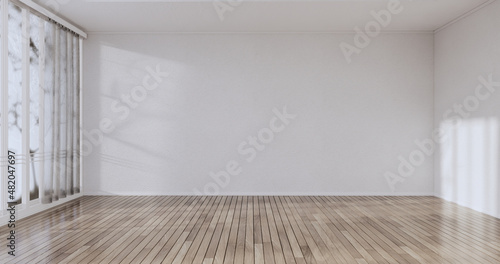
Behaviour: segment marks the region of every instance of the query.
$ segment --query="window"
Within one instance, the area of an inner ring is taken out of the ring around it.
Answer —
[[[80,74],[81,36],[19,1],[2,0],[0,6],[1,25],[0,40],[1,61],[0,66],[0,104],[0,141],[2,168],[1,174],[0,198],[3,210],[7,205],[22,205],[24,209],[33,204],[50,203],[80,193]],[[8,167],[9,153],[16,162]]]

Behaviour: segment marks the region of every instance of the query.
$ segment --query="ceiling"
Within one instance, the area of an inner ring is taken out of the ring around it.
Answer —
[[[352,31],[356,26],[363,28],[366,23],[375,20],[369,12],[387,10],[388,0],[324,0],[320,1],[302,0],[287,1],[283,0],[158,0],[33,0],[37,3],[49,9],[72,22],[88,32],[307,32],[323,32]],[[383,29],[387,31],[433,31],[490,0],[401,0],[402,11],[398,14],[393,15],[390,23]],[[221,11],[219,16],[215,6],[221,9],[227,8],[225,12]],[[233,6],[228,3],[233,3],[240,3]]]

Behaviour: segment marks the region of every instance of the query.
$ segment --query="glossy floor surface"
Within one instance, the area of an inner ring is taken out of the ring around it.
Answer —
[[[79,199],[30,217],[18,221],[16,227],[16,257],[8,256],[6,245],[0,247],[0,263],[329,263],[500,263],[500,220],[434,197],[329,197],[319,196],[297,197],[287,196],[283,197],[217,196],[209,197],[175,196],[86,196]],[[5,242],[8,230],[4,225],[0,230]]]

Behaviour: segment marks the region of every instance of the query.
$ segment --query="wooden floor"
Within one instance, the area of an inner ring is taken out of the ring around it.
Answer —
[[[128,196],[124,197],[110,196],[102,197],[87,196],[25,219],[19,220],[16,225],[17,241],[16,257],[8,256],[6,246],[7,228],[3,225],[1,232],[0,263],[500,263],[500,220],[433,197],[250,197]]]

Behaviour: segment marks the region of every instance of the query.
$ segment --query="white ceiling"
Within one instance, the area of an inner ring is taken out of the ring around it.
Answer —
[[[296,32],[311,31],[315,32],[352,31],[354,27],[358,26],[362,28],[365,24],[373,19],[369,12],[387,9],[388,0],[324,0],[320,1],[302,0],[287,1],[283,0],[264,0],[250,1],[244,0],[230,11],[225,12],[222,21],[218,15],[213,3],[228,6],[229,1],[237,2],[241,0],[126,0],[33,0],[37,3],[72,21],[88,32]],[[392,21],[384,30],[391,31],[430,31],[435,30],[489,0],[400,0],[404,9],[400,14],[394,15]]]

